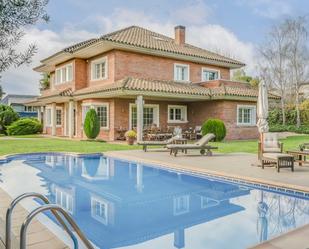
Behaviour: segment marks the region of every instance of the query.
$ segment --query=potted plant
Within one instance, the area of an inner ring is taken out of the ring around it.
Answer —
[[[126,132],[125,135],[127,141],[129,145],[133,145],[136,138],[136,132],[134,130],[130,130]]]

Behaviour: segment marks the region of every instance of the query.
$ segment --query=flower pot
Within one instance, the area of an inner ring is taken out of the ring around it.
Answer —
[[[127,137],[127,141],[128,145],[133,145],[135,140],[135,138],[133,137]]]

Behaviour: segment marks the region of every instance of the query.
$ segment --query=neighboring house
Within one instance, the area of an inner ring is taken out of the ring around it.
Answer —
[[[11,94],[7,94],[1,101],[0,99],[0,104],[2,104],[10,106],[18,113],[20,117],[37,117],[37,108],[36,106],[26,105],[24,105],[28,102],[33,100],[39,96],[33,95],[23,95]]]
[[[244,83],[230,81],[230,70],[244,67],[243,63],[185,43],[185,27],[181,26],[175,27],[175,39],[136,26],[132,26],[127,28],[73,45],[60,51],[41,61],[42,64],[33,70],[40,72],[50,73],[51,80],[49,89],[41,91],[41,96],[31,105],[42,106],[40,114],[44,116],[44,129],[47,134],[80,138],[85,138],[83,131],[83,122],[87,111],[91,108],[95,108],[99,117],[101,128],[99,138],[107,140],[115,140],[123,129],[137,129],[139,139],[141,139],[143,127],[155,124],[164,130],[172,126],[180,126],[185,128],[201,126],[203,122],[209,118],[221,118],[227,126],[227,139],[244,139],[255,138],[259,135],[256,126],[256,112],[257,90]]]

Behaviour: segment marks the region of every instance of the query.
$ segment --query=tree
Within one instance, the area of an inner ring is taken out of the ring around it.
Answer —
[[[21,52],[18,46],[22,39],[25,34],[24,29],[31,25],[35,24],[40,20],[48,21],[49,18],[45,10],[48,0],[1,0],[0,3],[0,79],[2,74],[12,66],[18,67],[24,64],[29,64],[33,55],[34,55],[37,49],[35,44],[29,44],[27,49]]]
[[[285,103],[286,95],[289,89],[289,80],[290,72],[288,58],[289,40],[289,36],[288,31],[284,22],[282,22],[273,26],[271,30],[267,35],[265,44],[259,49],[261,57],[261,60],[259,64],[260,78],[268,85],[270,89],[277,91],[281,98],[281,102],[282,118],[283,126],[286,122]]]
[[[247,73],[243,70],[245,69],[240,69],[235,71],[234,71],[232,79],[234,80],[243,82],[248,83],[252,86],[257,87],[260,81],[261,80],[257,77],[253,77],[245,74]]]
[[[6,127],[8,126],[15,121],[19,119],[19,117],[18,113],[15,112],[12,107],[5,105],[0,105],[0,133],[2,133],[6,134]]]
[[[0,86],[0,100],[1,100],[4,94],[1,84]]]
[[[48,89],[50,85],[50,74],[48,73],[44,73],[43,72],[42,77],[40,80],[40,89],[43,90]]]
[[[95,139],[98,135],[100,131],[100,125],[98,117],[96,113],[95,109],[90,109],[86,114],[84,125],[84,131],[86,135],[89,139]]]
[[[295,105],[297,117],[296,118],[296,126],[300,127],[301,123],[300,110],[300,106],[301,102],[300,99],[300,95],[301,87],[306,84],[309,79],[309,63],[308,40],[308,32],[306,20],[304,17],[299,17],[295,19],[287,19],[285,22],[289,40],[288,58],[291,70],[291,82],[295,95]]]

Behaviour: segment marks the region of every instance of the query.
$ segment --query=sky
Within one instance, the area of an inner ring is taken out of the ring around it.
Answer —
[[[265,37],[273,25],[290,16],[295,17],[309,14],[309,1],[305,0],[154,0],[150,1],[144,0],[50,0],[47,11],[51,19],[49,23],[39,22],[36,26],[28,27],[24,30],[26,34],[18,49],[24,49],[28,43],[36,43],[38,50],[30,65],[17,68],[13,67],[4,73],[0,83],[6,93],[25,94],[38,94],[40,74],[31,69],[39,65],[41,60],[67,46],[90,38],[94,38],[127,26],[136,25],[170,36],[174,38],[174,27],[178,25],[186,25],[186,41],[192,44],[242,61],[246,63],[245,71],[251,75],[256,75],[256,65],[258,57],[258,48],[265,44]]]

